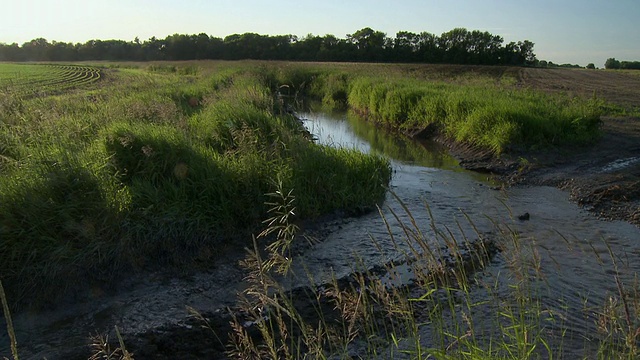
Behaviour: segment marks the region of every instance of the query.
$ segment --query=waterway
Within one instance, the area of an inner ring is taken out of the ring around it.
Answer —
[[[566,357],[592,355],[596,350],[599,337],[596,326],[599,312],[610,297],[618,295],[619,287],[616,279],[630,290],[640,269],[640,230],[628,223],[599,220],[570,201],[567,193],[552,187],[504,187],[486,175],[464,170],[438,143],[417,141],[389,133],[345,112],[311,109],[300,112],[306,126],[321,144],[352,148],[388,158],[394,168],[389,194],[380,206],[383,217],[377,210],[358,217],[331,220],[321,238],[301,251],[294,259],[293,268],[299,276],[283,280],[290,288],[308,285],[310,273],[314,282],[321,283],[345,276],[358,269],[369,268],[403,258],[411,246],[410,242],[392,241],[406,237],[401,224],[411,224],[435,247],[442,246],[442,233],[461,239],[485,237],[507,240],[505,246],[523,248],[522,255],[537,270],[539,306],[557,319],[544,324],[546,333],[565,334],[557,337]],[[64,353],[86,346],[90,334],[109,333],[116,324],[125,336],[134,336],[162,326],[180,326],[188,315],[185,305],[209,313],[234,304],[236,294],[243,289],[243,271],[237,265],[238,258],[221,263],[209,271],[184,278],[153,277],[124,283],[118,293],[105,295],[98,289],[84,302],[48,312],[15,314],[14,322],[23,359],[64,359]],[[507,302],[512,300],[511,286],[521,281],[506,252],[497,255],[479,276],[492,286],[491,292],[480,286],[470,290],[479,304],[489,298],[502,297]],[[491,323],[500,309],[488,305],[478,307],[472,316],[478,330]],[[10,357],[7,336],[3,328],[0,332],[0,355]],[[421,341],[429,348],[432,328],[421,327]],[[529,213],[527,221],[518,218]],[[487,335],[499,329],[486,329]],[[403,345],[409,349],[413,343],[409,342]]]

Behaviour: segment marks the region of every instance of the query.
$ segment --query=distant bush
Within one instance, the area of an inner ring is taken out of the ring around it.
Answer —
[[[620,64],[620,68],[623,69],[627,69],[640,70],[640,61],[622,61]]]
[[[614,58],[610,58],[608,59],[607,59],[604,65],[605,67],[605,69],[619,69],[620,67],[620,62]]]

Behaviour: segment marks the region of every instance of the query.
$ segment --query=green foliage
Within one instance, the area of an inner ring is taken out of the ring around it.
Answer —
[[[619,61],[614,58],[609,58],[605,63],[605,68],[608,69],[625,69],[636,70],[640,69],[640,61]]]
[[[316,216],[340,209],[353,212],[372,207],[382,198],[391,173],[387,160],[350,151],[330,149],[310,142],[300,122],[291,115],[279,112],[272,90],[276,81],[286,80],[300,88],[307,70],[283,69],[276,66],[256,67],[234,64],[185,76],[173,71],[121,68],[109,73],[110,81],[88,92],[62,92],[55,96],[0,97],[0,239],[0,272],[12,301],[37,306],[87,282],[114,281],[118,272],[165,265],[185,266],[208,261],[228,247],[244,243],[266,215],[265,194],[273,191],[273,179],[282,178],[299,193],[298,217]]]
[[[362,77],[351,81],[348,99],[350,106],[371,120],[399,130],[409,130],[435,126],[445,134],[460,142],[467,142],[491,149],[498,154],[514,146],[537,147],[570,143],[585,144],[598,138],[602,103],[596,99],[584,100],[559,96],[554,97],[530,91],[515,91],[485,84],[459,86],[454,84],[419,82],[403,79],[384,79],[373,77]]]
[[[137,39],[128,42],[121,40],[90,40],[81,45],[55,41],[51,43],[42,38],[34,39],[21,45],[0,43],[0,61],[175,61],[208,59],[231,60],[251,59],[256,60],[286,60],[356,62],[451,63],[462,64],[530,66],[537,62],[533,49],[534,44],[527,40],[504,44],[503,36],[493,35],[485,31],[456,28],[438,36],[425,31],[418,33],[399,31],[395,39],[382,32],[366,26],[341,39],[329,34],[320,37],[310,34],[302,38],[294,35],[262,35],[254,33],[232,34],[222,39],[203,34],[172,34],[163,39],[153,37],[145,41]],[[172,74],[193,75],[200,71],[197,66],[154,63],[146,68],[152,72]]]
[[[310,96],[322,99],[323,103],[331,107],[338,108],[343,108],[347,106],[348,99],[349,81],[350,77],[348,73],[342,72],[326,72],[316,77],[311,84],[311,88],[307,94]]]
[[[0,236],[3,240],[0,245],[3,261],[1,266],[3,278],[11,292],[11,301],[26,300],[35,304],[54,299],[56,295],[75,285],[73,281],[61,281],[61,279],[85,279],[89,273],[95,278],[101,278],[107,269],[102,268],[105,262],[112,261],[113,241],[119,234],[114,198],[119,196],[117,190],[104,183],[101,174],[88,167],[86,156],[61,153],[55,155],[55,148],[53,153],[34,154],[37,159],[12,172],[10,176],[0,177]],[[34,296],[36,290],[39,296]]]
[[[0,94],[4,91],[13,95],[24,95],[31,96],[40,94],[59,93],[60,91],[91,84],[101,79],[101,70],[97,67],[73,65],[46,65],[16,64],[4,63],[0,65]]]
[[[339,149],[317,145],[296,149],[294,156],[294,162],[284,175],[284,184],[298,192],[297,201],[300,215],[304,217],[315,216],[329,212],[334,209],[344,209],[348,212],[359,214],[363,212],[384,197],[386,189],[378,184],[388,184],[391,178],[391,169],[384,159],[374,156],[364,154],[352,149]]]
[[[604,65],[605,67],[605,69],[619,69],[620,67],[620,61],[619,61],[614,58],[611,58],[607,59]]]

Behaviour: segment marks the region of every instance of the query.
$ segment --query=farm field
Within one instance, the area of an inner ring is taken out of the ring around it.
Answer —
[[[13,64],[5,63],[0,65],[0,92],[5,92],[14,95],[25,95],[44,94],[89,84],[99,80],[101,75],[100,70],[96,67],[76,65],[58,65],[50,64],[44,65],[22,64]]]
[[[251,289],[263,308],[273,307],[289,313],[276,327],[296,321],[295,337],[308,329],[300,325],[291,304],[281,301],[289,296],[271,275],[287,269],[298,224],[334,218],[354,219],[381,204],[394,173],[387,158],[318,144],[292,112],[296,101],[310,96],[328,107],[346,109],[383,129],[418,139],[431,137],[446,145],[465,167],[492,173],[508,186],[520,184],[557,186],[569,191],[575,201],[601,216],[640,224],[639,193],[640,137],[639,112],[640,77],[616,72],[479,66],[194,61],[188,62],[0,65],[0,259],[0,276],[13,310],[36,310],[100,297],[116,288],[122,279],[164,271],[175,275],[209,270],[225,283],[223,270],[250,247],[246,261]],[[236,331],[235,357],[264,355],[268,345],[273,347],[270,357],[279,358],[281,351],[342,350],[360,334],[372,335],[375,326],[393,326],[388,343],[401,333],[405,342],[411,342],[412,319],[404,318],[384,323],[370,318],[380,314],[379,304],[399,306],[385,311],[414,315],[412,301],[421,302],[417,309],[434,309],[432,323],[449,310],[455,315],[460,297],[470,296],[473,272],[482,270],[496,253],[493,243],[478,242],[470,257],[455,239],[447,239],[456,259],[449,270],[426,276],[417,290],[429,295],[410,300],[402,288],[374,294],[362,311],[340,325],[349,332],[338,336],[322,324],[315,330],[326,336],[316,343],[276,345],[283,333],[270,338],[272,329],[261,328],[259,338],[267,345],[253,349],[241,340],[248,334]],[[499,316],[513,323],[503,329],[512,337],[499,341],[498,351],[483,352],[479,343],[465,342],[464,324],[455,340],[442,334],[442,349],[429,349],[443,358],[449,343],[460,344],[458,356],[469,350],[480,358],[489,354],[515,359],[547,347],[542,331],[535,323],[546,319],[546,311],[538,306],[527,279],[508,295],[518,298]],[[603,354],[623,353],[632,358],[640,352],[633,342],[622,345],[620,337],[634,335],[614,312],[622,309],[611,304],[609,330],[616,346],[603,345]],[[504,250],[524,274],[530,264],[518,257],[519,248]],[[345,301],[360,296],[351,282],[351,289],[335,289]],[[428,257],[429,271],[442,270],[443,258]],[[423,237],[414,224],[404,224],[406,237]],[[611,171],[598,171],[619,160],[627,160]],[[508,242],[516,243],[517,234],[503,234]],[[271,245],[252,243],[252,234]],[[256,312],[250,322],[258,323],[262,315]],[[518,331],[536,331],[532,339]],[[318,337],[304,332],[304,342]],[[465,298],[470,309],[477,299]],[[347,343],[331,343],[334,336]],[[374,343],[367,351],[379,351]]]

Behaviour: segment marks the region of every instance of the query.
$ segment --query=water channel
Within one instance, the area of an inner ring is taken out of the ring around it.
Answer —
[[[610,295],[617,295],[616,274],[608,249],[615,254],[620,280],[630,287],[640,268],[640,229],[623,222],[602,221],[570,202],[567,193],[551,187],[525,187],[503,188],[483,174],[466,171],[439,144],[417,142],[407,138],[394,136],[344,112],[316,111],[308,110],[300,114],[310,132],[316,135],[320,143],[351,148],[382,155],[390,159],[394,172],[390,192],[381,207],[395,235],[402,236],[392,212],[402,221],[411,221],[404,205],[427,238],[433,238],[434,246],[438,246],[434,229],[449,231],[456,237],[476,237],[480,234],[494,235],[504,228],[517,235],[517,241],[525,245],[538,260],[544,276],[544,289],[541,293],[542,307],[562,313],[562,321],[549,325],[551,329],[575,335],[561,345],[568,354],[582,354],[586,346],[595,336],[596,313]],[[125,334],[139,333],[160,325],[177,324],[186,316],[185,304],[205,312],[231,305],[242,286],[242,272],[231,262],[210,271],[184,279],[150,278],[124,286],[118,294],[91,297],[85,302],[47,313],[17,313],[14,319],[23,359],[64,358],[58,351],[62,347],[72,348],[86,344],[90,333],[104,333],[117,324]],[[344,219],[319,241],[306,249],[294,260],[294,267],[313,274],[315,281],[320,283],[352,273],[355,263],[365,267],[383,264],[402,257],[379,213],[374,211],[359,217]],[[485,271],[487,277],[496,284],[496,293],[509,297],[509,286],[515,279],[508,268],[509,260],[499,254]],[[3,328],[0,332],[0,355],[9,357],[7,337]],[[308,277],[288,279],[290,287],[307,285]],[[482,316],[490,317],[495,309],[487,308],[485,313],[480,312],[476,323],[482,323]],[[529,221],[518,220],[518,214],[530,213]],[[478,299],[488,295],[480,289],[476,289]],[[430,339],[425,328],[424,340]]]
[[[618,295],[617,276],[630,292],[640,270],[640,229],[626,222],[600,220],[571,202],[567,193],[555,188],[538,186],[503,188],[483,174],[466,171],[438,144],[391,136],[356,117],[344,113],[318,112],[303,113],[307,126],[320,142],[380,154],[390,159],[394,170],[391,189],[396,195],[388,194],[383,207],[387,219],[395,220],[391,213],[399,214],[402,222],[410,223],[406,212],[400,203],[404,203],[425,236],[436,239],[434,228],[446,229],[456,237],[477,237],[477,233],[498,237],[502,233],[517,234],[508,237],[510,243],[515,238],[528,260],[537,267],[542,275],[539,286],[540,308],[552,312],[556,320],[544,325],[547,332],[566,335],[552,346],[561,346],[566,358],[590,356],[597,350],[596,324],[599,313],[609,297]],[[375,212],[346,224],[299,259],[317,278],[340,277],[352,272],[355,263],[370,266],[382,263],[398,256],[381,216]],[[492,295],[476,288],[472,293],[480,303],[484,298],[498,295],[508,299],[511,285],[518,280],[509,268],[509,260],[499,254],[485,271],[486,281],[496,285]],[[488,306],[485,314],[478,310],[474,324],[481,324],[500,310]],[[425,327],[421,337],[429,347],[429,328]],[[391,226],[396,237],[402,237],[401,228]],[[528,221],[519,220],[518,215],[529,213]]]

